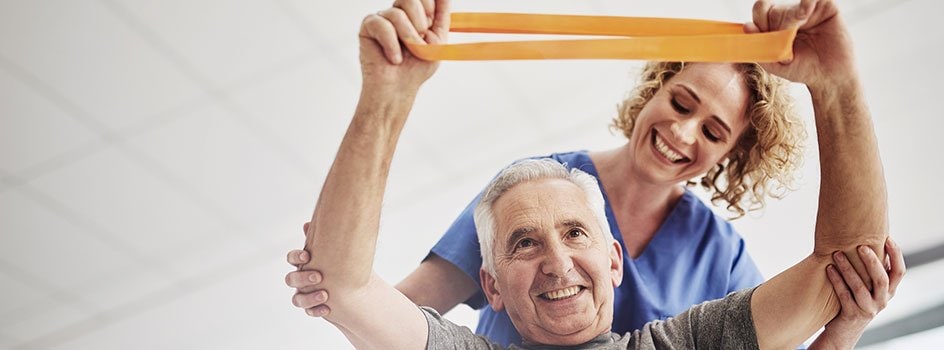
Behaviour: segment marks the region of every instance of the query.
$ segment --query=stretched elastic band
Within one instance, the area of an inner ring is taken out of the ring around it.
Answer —
[[[773,32],[745,34],[741,23],[685,19],[598,16],[520,14],[504,13],[452,13],[450,32],[528,34],[547,34],[615,36],[620,38],[489,42],[435,45],[407,41],[406,46],[415,56],[428,60],[512,60],[535,59],[620,59],[699,62],[774,62],[792,59],[792,44],[796,34],[796,28]]]

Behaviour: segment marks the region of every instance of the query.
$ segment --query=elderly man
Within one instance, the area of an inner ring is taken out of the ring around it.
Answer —
[[[865,281],[849,282],[853,288],[869,285],[878,292],[888,288],[888,279],[880,267],[887,235],[884,182],[874,134],[852,59],[850,43],[833,2],[806,0],[791,7],[772,7],[763,2],[756,4],[751,30],[769,31],[800,24],[794,61],[768,66],[771,72],[808,85],[813,99],[820,146],[822,181],[813,254],[761,286],[731,294],[726,298],[695,306],[672,319],[654,322],[625,336],[611,333],[613,288],[621,282],[622,249],[607,233],[600,194],[594,180],[579,172],[571,173],[551,161],[529,161],[507,168],[490,184],[475,214],[483,254],[482,287],[493,309],[506,309],[528,348],[552,345],[579,348],[679,347],[684,348],[793,348],[835,316],[840,305],[824,273],[834,257],[839,267],[855,268]],[[360,31],[363,84],[360,100],[317,203],[305,248],[318,252],[306,267],[323,273],[322,288],[331,293],[329,319],[359,348],[400,349],[445,348],[495,348],[494,344],[444,320],[431,309],[419,307],[371,272],[378,229],[381,203],[392,155],[419,86],[436,70],[436,63],[420,61],[402,50],[398,40],[419,37],[429,43],[443,43],[449,25],[446,1],[399,1],[403,11],[384,12],[366,17]],[[307,270],[289,274],[290,285],[299,285]],[[433,20],[411,15],[425,11]],[[830,269],[831,278],[839,275]]]

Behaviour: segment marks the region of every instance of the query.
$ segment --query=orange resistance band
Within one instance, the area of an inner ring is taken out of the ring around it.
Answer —
[[[703,62],[776,62],[792,59],[792,46],[797,28],[773,32],[746,34],[741,23],[685,19],[597,16],[520,14],[505,13],[452,13],[450,32],[485,33],[588,35],[597,36],[614,36],[622,38],[599,39],[486,42],[437,45],[409,42],[405,45],[415,56],[427,60],[512,60],[535,59],[620,59]]]

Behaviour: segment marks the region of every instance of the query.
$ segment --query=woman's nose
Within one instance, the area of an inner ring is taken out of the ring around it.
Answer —
[[[690,145],[694,143],[697,131],[697,122],[693,120],[686,120],[684,121],[680,121],[672,124],[671,129],[675,138],[686,145]]]

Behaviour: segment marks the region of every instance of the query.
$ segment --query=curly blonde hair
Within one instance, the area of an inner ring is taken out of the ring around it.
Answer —
[[[789,190],[794,188],[794,174],[801,164],[806,131],[793,106],[793,101],[788,92],[784,80],[766,72],[760,65],[752,63],[737,63],[736,68],[743,76],[750,94],[749,107],[747,111],[749,126],[738,139],[727,157],[711,169],[698,181],[688,180],[689,187],[699,184],[709,192],[713,204],[722,205],[737,218],[744,216],[747,212],[762,209],[765,205],[765,197],[781,198]],[[614,118],[611,127],[620,131],[629,139],[632,135],[635,122],[640,112],[662,86],[686,67],[684,62],[649,62],[640,74],[640,83],[618,107],[618,116]]]

